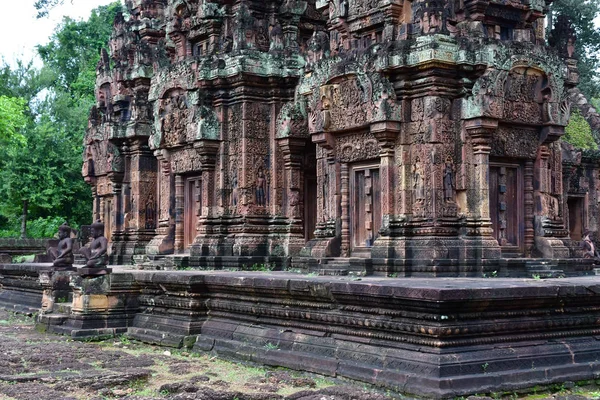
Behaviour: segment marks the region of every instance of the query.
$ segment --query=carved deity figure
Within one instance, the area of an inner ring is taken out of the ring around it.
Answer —
[[[73,239],[70,237],[72,229],[65,223],[59,227],[58,236],[60,240],[57,246],[49,249],[48,252],[53,261],[53,266],[57,268],[65,268],[72,267],[74,261],[73,250]]]
[[[412,167],[413,181],[413,185],[415,200],[418,203],[423,203],[425,199],[424,176],[423,172],[423,168],[419,158],[417,157],[415,162]]]
[[[92,150],[92,147],[88,145],[85,149],[83,162],[82,169],[82,176],[85,177],[90,177],[94,176],[94,162]]]
[[[448,158],[446,161],[445,165],[443,181],[444,187],[444,200],[447,202],[454,202],[455,198],[455,189],[454,174],[454,170],[453,166],[452,159]]]
[[[598,254],[595,248],[595,245],[590,237],[590,232],[586,231],[584,238],[582,242],[582,246],[584,253],[584,258],[593,259],[599,260]]]
[[[259,170],[256,182],[256,201],[257,205],[262,206],[266,206],[266,178],[263,169],[259,169]]]
[[[279,51],[284,49],[283,36],[283,31],[281,25],[277,23],[271,27],[269,34],[270,44],[269,51]]]
[[[327,33],[320,31],[315,31],[312,36],[308,43],[308,58],[310,63],[315,63],[324,58],[325,57],[329,56],[330,48],[329,37]]]
[[[145,208],[145,225],[146,229],[155,229],[156,227],[155,216],[156,218],[156,212],[154,196],[150,194],[146,203]]]
[[[108,256],[107,252],[108,246],[108,242],[104,234],[104,224],[99,220],[92,224],[92,230],[93,240],[90,245],[83,248],[79,252],[87,259],[86,266],[92,268],[100,268],[105,267],[108,263]]]
[[[233,177],[232,184],[232,204],[234,207],[237,206],[238,200],[238,185],[237,174]]]
[[[244,49],[250,49],[255,47],[255,23],[256,21],[247,5],[242,2],[236,14],[233,26],[233,51],[238,51]]]

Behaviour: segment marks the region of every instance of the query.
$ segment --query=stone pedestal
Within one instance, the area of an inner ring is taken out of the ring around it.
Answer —
[[[139,289],[131,273],[115,273],[94,277],[83,277],[77,274],[71,277],[70,285],[73,291],[73,297],[70,313],[43,315],[39,318],[38,329],[71,336],[76,338],[112,336],[126,332],[132,321],[135,314],[138,310],[138,303]]]
[[[67,267],[59,269],[55,268],[41,270],[39,274],[39,280],[43,290],[42,296],[41,313],[45,314],[53,313],[56,303],[66,303],[72,300],[70,281],[72,274],[78,269],[74,267]]]

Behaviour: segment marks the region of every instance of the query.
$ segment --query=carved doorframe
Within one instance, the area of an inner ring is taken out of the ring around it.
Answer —
[[[492,211],[495,210],[498,214],[495,226],[492,222],[492,227],[495,231],[494,236],[498,241],[500,246],[503,251],[518,253],[522,255],[526,255],[528,244],[526,239],[527,233],[527,223],[528,217],[526,201],[528,189],[526,175],[527,169],[525,163],[520,160],[513,159],[509,160],[499,159],[491,159],[489,164],[490,170],[490,198],[489,202],[490,210],[490,217],[493,222],[496,218]],[[515,214],[509,214],[517,218],[513,221],[517,243],[512,245],[508,244],[502,241],[507,241],[506,235],[509,231],[508,227],[509,223],[508,219],[510,208],[516,208]],[[516,181],[517,187],[508,187],[512,182],[508,182],[508,170],[512,169],[516,171]],[[497,168],[499,171],[495,189],[492,183],[492,168]],[[515,198],[511,203],[509,198],[511,193]],[[497,199],[492,199],[493,194],[496,194]]]
[[[353,211],[356,203],[353,199],[356,194],[355,178],[358,171],[370,171],[365,173],[365,186],[366,190],[365,213],[371,215],[375,212],[375,207],[379,207],[379,219],[383,218],[381,203],[381,182],[379,185],[378,193],[380,201],[378,205],[371,202],[375,194],[372,182],[371,170],[377,169],[380,179],[381,169],[381,164],[380,160],[367,161],[341,164],[341,189],[342,197],[341,201],[342,215],[342,257],[349,257],[353,251],[369,249],[369,246],[358,246],[354,243],[356,231],[354,227],[356,215],[360,210]],[[371,220],[371,225],[375,223],[376,226],[371,226],[371,231],[378,230],[381,225],[382,220],[377,224]],[[371,247],[376,237],[376,233],[373,233],[371,239]]]

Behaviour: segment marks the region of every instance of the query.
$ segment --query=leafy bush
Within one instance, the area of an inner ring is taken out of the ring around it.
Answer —
[[[66,219],[62,217],[41,217],[27,222],[27,237],[36,239],[49,238],[55,237],[58,231],[58,227],[66,221]],[[5,225],[0,230],[0,237],[20,237],[21,223],[20,218],[13,218]]]
[[[565,134],[563,138],[565,141],[580,149],[597,149],[598,147],[593,137],[591,128],[588,122],[584,119],[579,110],[575,109],[565,130]]]
[[[59,226],[65,222],[65,218],[61,217],[53,217],[43,218],[41,217],[34,220],[28,222],[27,227],[27,236],[30,238],[49,238],[53,237],[57,234]]]

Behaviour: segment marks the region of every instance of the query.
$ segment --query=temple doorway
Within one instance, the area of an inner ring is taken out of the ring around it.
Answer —
[[[112,201],[110,198],[106,198],[104,206],[104,213],[102,221],[103,221],[105,226],[105,230],[104,235],[109,242],[112,240],[113,223],[112,206]]]
[[[189,177],[185,179],[184,202],[184,248],[187,250],[194,241],[197,234],[197,228],[198,218],[201,214],[201,208],[202,198],[201,193],[202,181],[200,177]]]
[[[504,256],[522,256],[524,253],[524,194],[523,169],[520,164],[508,163],[490,163],[490,173],[489,177],[490,191],[490,214],[494,236],[501,247]]]
[[[350,222],[351,248],[353,256],[368,256],[373,243],[378,236],[382,221],[381,202],[381,189],[379,168],[379,164],[372,165],[356,165],[351,168],[350,183],[350,202],[349,206],[350,218]]]
[[[583,240],[584,234],[584,197],[569,197],[567,201],[567,205],[569,218],[569,225],[570,239],[577,241]]]
[[[314,238],[314,233],[316,229],[317,215],[317,191],[316,156],[316,145],[311,142],[307,142],[307,151],[305,154],[304,167],[305,165],[304,176],[304,216],[304,230],[305,240],[308,241]]]

